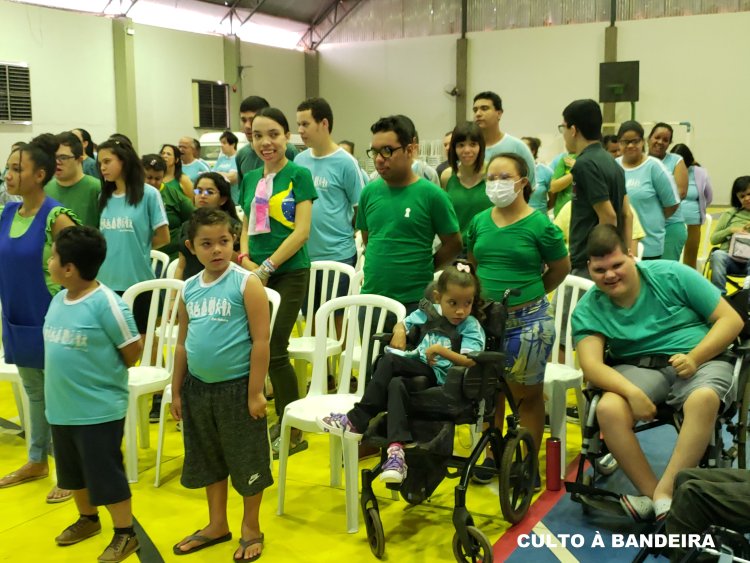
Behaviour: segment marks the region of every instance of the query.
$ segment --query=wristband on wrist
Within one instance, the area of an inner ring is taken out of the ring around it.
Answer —
[[[258,276],[258,278],[262,281],[266,281],[270,278],[270,274],[265,270],[261,267],[260,267],[252,272]]]
[[[246,253],[240,253],[237,257],[237,264],[240,265],[241,265],[244,258],[248,258],[250,256]]]
[[[262,266],[268,269],[270,275],[276,271],[276,267],[274,263],[269,259],[267,259],[263,261]]]

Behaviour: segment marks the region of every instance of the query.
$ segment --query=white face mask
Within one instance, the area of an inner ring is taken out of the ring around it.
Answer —
[[[511,179],[501,179],[499,180],[491,180],[486,182],[486,193],[489,199],[496,207],[503,208],[507,207],[513,203],[517,197],[519,192],[515,191],[515,184],[522,180],[514,181]]]

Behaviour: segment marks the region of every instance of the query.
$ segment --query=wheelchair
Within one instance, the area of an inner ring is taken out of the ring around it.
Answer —
[[[506,369],[503,348],[508,297],[514,292],[507,290],[501,303],[488,303],[484,309],[486,320],[482,323],[487,337],[485,351],[467,354],[477,364],[470,368],[452,367],[443,386],[429,387],[426,378],[405,378],[410,399],[409,425],[416,442],[404,448],[408,472],[402,483],[387,483],[386,487],[399,493],[410,505],[418,505],[429,498],[444,478],[458,478],[452,519],[455,530],[452,542],[453,553],[457,561],[493,561],[492,544],[476,526],[466,506],[466,494],[474,467],[488,444],[493,452],[499,484],[499,498],[502,514],[508,522],[517,523],[526,515],[533,495],[533,485],[537,470],[537,453],[531,433],[519,425],[518,406],[514,400],[504,376]],[[360,503],[364,518],[369,545],[374,556],[382,559],[385,549],[385,538],[377,501],[372,488],[373,480],[380,475],[386,458],[385,417],[381,416],[373,420],[363,436],[363,441],[381,448],[381,460],[374,468],[362,470],[362,490]],[[455,425],[476,424],[478,428],[484,422],[489,423],[467,458],[453,455]],[[499,391],[504,393],[510,406],[505,437],[494,424],[495,403]],[[375,336],[385,342],[390,341],[390,333]],[[412,334],[408,341],[414,344]]]
[[[706,468],[732,467],[736,460],[740,469],[746,468],[746,447],[748,412],[750,405],[750,388],[747,362],[750,357],[750,341],[741,342],[737,340],[727,352],[727,360],[731,356],[734,361],[734,384],[737,390],[737,399],[717,415],[713,434],[708,447],[699,463],[699,467]],[[587,403],[581,453],[574,481],[566,481],[565,486],[573,501],[581,504],[585,515],[593,508],[620,515],[624,513],[619,501],[619,494],[597,486],[598,481],[614,472],[610,465],[601,463],[604,457],[610,455],[604,442],[601,438],[596,416],[596,408],[602,395],[601,389],[586,389],[584,393]],[[636,433],[671,423],[679,433],[683,414],[669,405],[657,405],[657,414],[653,421],[638,423],[635,427]],[[666,365],[641,365],[641,367],[657,369]],[[731,443],[725,443],[725,430],[731,437]],[[592,471],[587,473],[587,467],[591,467]]]

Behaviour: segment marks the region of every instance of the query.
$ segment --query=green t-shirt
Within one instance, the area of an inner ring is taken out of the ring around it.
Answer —
[[[468,229],[468,248],[477,262],[477,276],[481,282],[483,295],[487,298],[500,301],[506,289],[517,289],[521,292],[519,296],[511,297],[509,302],[511,306],[540,299],[545,293],[542,277],[544,264],[561,259],[568,255],[562,231],[550,221],[547,215],[536,210],[513,224],[498,228],[492,217],[492,209],[488,209],[475,217]]]
[[[556,217],[559,213],[560,209],[572,198],[572,185],[570,185],[561,191],[556,193],[555,203],[553,209],[553,215]],[[551,180],[556,180],[571,172],[571,168],[566,165],[565,158],[569,157],[575,160],[577,155],[570,153],[561,158],[560,158],[553,172]]]
[[[573,339],[576,344],[585,337],[596,334],[604,335],[613,358],[638,357],[648,355],[669,355],[689,352],[703,339],[710,329],[709,318],[718,305],[721,296],[719,290],[695,270],[678,262],[669,260],[640,261],[636,264],[641,280],[640,294],[631,308],[623,308],[614,304],[607,295],[597,288],[588,291],[581,299],[575,309],[572,320]]]
[[[64,214],[71,218],[74,223],[80,224],[78,217],[70,210],[60,206],[52,208],[47,216],[45,232],[45,242],[42,252],[42,268],[46,286],[53,297],[60,291],[61,285],[52,282],[48,267],[48,261],[52,254],[53,234],[52,228],[57,218],[60,214]],[[25,217],[20,215],[17,211],[13,218],[10,229],[10,238],[18,238],[24,235],[31,225],[36,216]]]
[[[427,286],[432,280],[434,269],[432,246],[435,235],[448,235],[459,231],[458,220],[447,193],[422,177],[406,187],[392,188],[380,177],[367,184],[361,195],[356,221],[357,228],[368,233],[364,271],[365,275],[362,293],[378,294],[392,298],[402,303],[414,303],[421,299]]]
[[[101,190],[101,181],[97,178],[84,174],[81,180],[70,186],[60,186],[58,182],[54,177],[44,188],[46,194],[74,212],[84,225],[99,228],[100,214],[98,204],[99,197]]]
[[[164,205],[170,234],[170,242],[159,250],[169,255],[170,260],[175,260],[178,256],[179,246],[179,238],[182,226],[184,222],[189,220],[195,208],[193,204],[185,195],[178,182],[172,182],[162,184],[159,191]]]
[[[720,244],[719,249],[728,252],[732,236],[731,228],[736,227],[742,227],[750,223],[750,211],[742,209],[733,209],[722,214],[719,219],[714,230],[711,234],[710,240],[711,244]]]
[[[466,248],[467,240],[467,230],[472,220],[477,214],[486,209],[492,207],[492,203],[487,197],[485,188],[486,184],[485,179],[481,180],[478,184],[471,188],[464,187],[457,176],[454,173],[449,179],[446,186],[446,190],[455,210],[464,245]]]
[[[273,191],[269,202],[270,232],[248,237],[250,259],[257,264],[261,264],[265,259],[269,258],[294,230],[295,226],[296,203],[318,199],[310,171],[289,161],[273,178]],[[241,193],[243,210],[246,217],[250,217],[252,204],[258,182],[263,176],[263,167],[248,172],[243,179]],[[306,245],[303,245],[292,257],[278,267],[277,273],[281,273],[311,267]]]

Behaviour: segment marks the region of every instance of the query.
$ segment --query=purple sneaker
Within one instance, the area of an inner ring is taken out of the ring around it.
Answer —
[[[387,449],[388,457],[382,468],[382,472],[380,476],[380,481],[387,483],[402,483],[407,475],[407,466],[404,457],[404,449],[400,446],[392,446]]]
[[[335,435],[342,436],[345,434],[353,438],[361,439],[362,436],[352,424],[347,417],[346,414],[338,413],[331,413],[329,416],[316,418],[318,425],[323,431]]]

